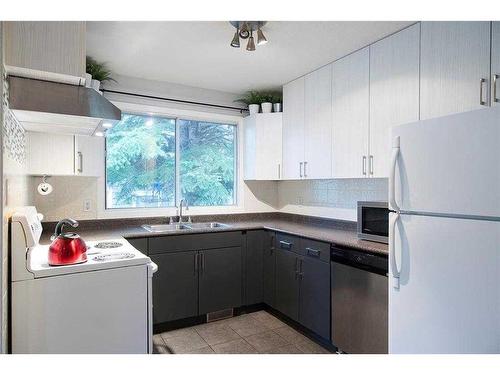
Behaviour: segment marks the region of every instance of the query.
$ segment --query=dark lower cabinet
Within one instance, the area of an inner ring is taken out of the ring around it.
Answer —
[[[260,303],[263,301],[263,249],[266,232],[262,230],[257,230],[253,231],[247,231],[246,236],[245,263],[244,294],[246,305],[250,305]]]
[[[199,286],[199,315],[229,308],[238,307],[242,305],[241,292],[242,288],[241,251],[241,247],[232,247],[228,248],[214,249],[200,251]]]
[[[317,259],[306,257],[300,259],[300,296],[299,317],[300,323],[314,332],[325,338],[330,338],[330,264]]]
[[[265,234],[263,248],[263,302],[270,306],[274,308],[275,306],[275,288],[276,266],[276,232],[267,232],[266,230]]]
[[[146,238],[131,238],[126,240],[135,248],[141,252],[146,255],[148,254],[148,239]]]
[[[300,238],[288,236],[284,239],[281,235],[281,246],[276,250],[275,289],[275,308],[282,313],[301,324],[325,339],[330,339],[330,264],[320,259],[318,251],[306,251],[310,246],[310,240],[304,240],[304,247]],[[307,255],[299,255],[300,252]]]
[[[198,274],[196,262],[196,252],[191,251],[189,252],[184,252],[155,255],[150,256],[151,260],[158,265],[158,269],[153,278],[153,321],[155,324],[198,315]]]
[[[299,285],[298,270],[299,256],[289,250],[277,249],[276,252],[276,263],[275,308],[292,319],[298,321],[299,315]]]

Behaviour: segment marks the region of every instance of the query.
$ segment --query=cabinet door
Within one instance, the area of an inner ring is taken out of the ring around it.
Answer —
[[[348,178],[363,177],[367,175],[367,165],[369,121],[369,48],[367,47],[333,63],[332,109],[333,113],[332,154],[332,173],[334,178]]]
[[[393,126],[419,120],[419,70],[420,24],[416,24],[404,30],[392,35],[370,46],[370,128],[369,132],[370,146],[369,174],[373,177],[388,177],[388,172],[391,148],[390,131]]]
[[[300,304],[299,319],[300,323],[314,332],[327,339],[330,337],[330,266],[329,262],[324,262],[320,260],[307,257],[303,257],[300,261],[300,277],[301,281],[300,290]]]
[[[299,257],[293,252],[286,250],[276,249],[276,275],[275,308],[282,313],[294,320],[298,321],[299,313],[299,288],[298,271]]]
[[[275,286],[276,264],[276,236],[275,232],[267,232],[264,239],[263,254],[263,302],[272,307],[276,306],[275,305]]]
[[[492,26],[491,61],[492,86],[491,105],[500,105],[500,21],[495,21],[497,22],[492,22]]]
[[[204,314],[230,308],[241,306],[242,298],[242,273],[241,268],[242,258],[241,247],[232,247],[228,248],[205,250],[200,252],[201,257],[199,288],[199,313]]]
[[[303,175],[300,163],[303,163],[304,157],[304,76],[283,86],[283,174],[282,179],[300,179]]]
[[[257,114],[257,133],[256,144],[257,148],[256,155],[256,165],[255,172],[257,180],[278,180],[281,178],[282,162],[282,113],[271,113],[267,114]]]
[[[158,270],[153,277],[153,321],[155,324],[198,315],[198,273],[196,261],[196,251],[184,252],[155,255],[150,256],[151,260],[158,265]]]
[[[257,169],[256,162],[257,164],[257,146],[256,141],[257,123],[256,119],[257,115],[252,115],[247,117],[243,121],[243,129],[244,137],[243,135],[244,147],[244,157],[243,161],[244,175],[244,180],[254,180],[258,177],[256,175]]]
[[[102,137],[80,136],[75,136],[75,168],[74,166],[75,174],[83,176],[104,176],[105,160],[105,139]]]
[[[305,138],[304,177],[312,179],[327,178],[331,178],[332,146],[332,65],[330,64],[305,76]]]
[[[74,175],[74,139],[73,135],[53,134],[34,132],[26,132],[26,143],[28,159],[28,174],[37,175]]]
[[[420,119],[425,119],[443,116],[454,113],[463,112],[487,107],[489,102],[490,42],[490,22],[421,22],[421,31],[420,110]],[[481,79],[486,80],[482,85]]]
[[[257,231],[248,231],[246,235],[245,268],[245,304],[248,305],[260,303],[263,301],[263,253],[264,239],[266,234],[262,229]]]
[[[79,77],[85,77],[86,37],[86,29],[85,22],[77,22],[73,21],[65,22],[44,22],[34,21],[32,22],[4,22],[5,44],[5,65]]]

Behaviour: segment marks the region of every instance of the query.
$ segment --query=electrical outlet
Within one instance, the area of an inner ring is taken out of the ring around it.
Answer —
[[[91,210],[91,201],[90,199],[86,199],[85,201],[84,199],[84,205],[83,209],[86,213],[87,212]]]
[[[303,203],[303,198],[302,196],[298,196],[297,199],[297,203],[298,205],[302,205]]]

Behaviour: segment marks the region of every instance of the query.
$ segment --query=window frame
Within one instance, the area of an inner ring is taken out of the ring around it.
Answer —
[[[176,109],[160,106],[127,102],[111,101],[125,113],[135,115],[169,118],[175,120],[175,135],[176,151],[175,162],[176,188],[174,193],[175,197],[175,205],[167,207],[146,207],[142,208],[130,207],[110,208],[106,207],[106,195],[107,190],[106,183],[106,162],[107,154],[105,148],[102,178],[98,181],[97,214],[99,218],[141,217],[170,216],[175,215],[180,202],[179,186],[180,180],[178,172],[180,154],[178,149],[179,119],[186,120],[217,123],[234,126],[234,175],[233,204],[227,205],[205,206],[191,206],[194,215],[209,213],[219,213],[244,212],[242,199],[243,193],[243,182],[241,178],[242,158],[242,143],[240,139],[243,120],[242,116],[229,115],[218,112],[203,112],[190,109]]]

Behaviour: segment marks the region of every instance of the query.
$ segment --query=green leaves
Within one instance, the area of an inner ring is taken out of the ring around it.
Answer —
[[[111,70],[108,69],[105,63],[98,63],[96,60],[89,56],[86,56],[86,73],[91,74],[92,78],[101,82],[111,81],[116,82],[116,80],[111,77]]]
[[[175,119],[124,114],[122,121],[107,132],[106,174],[107,180],[107,208],[132,207],[165,207],[174,205],[176,180],[175,170],[176,156]],[[177,139],[179,143],[179,161],[180,197],[184,198],[193,206],[226,205],[235,203],[235,161],[236,127],[232,125],[185,120],[179,119],[179,133]]]

